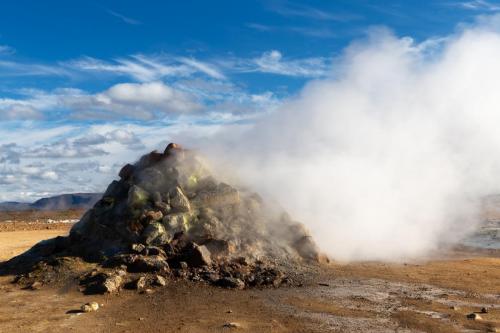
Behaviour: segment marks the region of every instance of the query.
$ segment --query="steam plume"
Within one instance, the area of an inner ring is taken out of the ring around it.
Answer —
[[[329,79],[309,82],[299,95],[289,101],[279,110],[265,116],[249,128],[225,131],[206,150],[225,150],[220,156],[229,156],[224,165],[225,170],[238,170],[239,176],[256,189],[276,199],[296,218],[308,224],[323,250],[338,259],[397,259],[421,255],[445,242],[453,242],[472,230],[479,221],[480,197],[500,190],[500,16],[480,19],[474,26],[463,27],[451,36],[417,43],[410,38],[398,38],[386,29],[373,29],[365,39],[352,43],[335,62],[335,67]]]

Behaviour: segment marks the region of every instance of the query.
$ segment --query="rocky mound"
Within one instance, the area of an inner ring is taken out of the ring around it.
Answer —
[[[184,278],[203,281],[219,286],[237,288],[271,285],[277,286],[290,281],[287,267],[306,262],[318,262],[319,253],[311,237],[301,223],[293,222],[287,214],[263,201],[257,194],[237,189],[214,178],[198,154],[171,143],[162,154],[155,151],[143,156],[136,164],[126,164],[119,173],[120,180],[113,181],[102,197],[71,230],[69,237],[60,237],[40,243],[26,253],[9,261],[7,267],[28,267],[26,272],[18,277],[19,281],[32,284],[37,279],[46,279],[47,274],[38,274],[54,271],[70,258],[78,257],[97,264],[95,269],[81,276],[82,289],[87,291],[112,292],[126,285],[141,289],[151,285],[164,285],[169,278]]]

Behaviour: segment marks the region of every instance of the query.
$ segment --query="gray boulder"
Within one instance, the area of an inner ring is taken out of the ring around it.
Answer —
[[[170,205],[172,209],[178,212],[189,212],[191,209],[189,201],[183,192],[181,188],[177,186],[171,192],[169,196],[170,200]]]
[[[148,245],[152,245],[159,246],[163,245],[169,242],[171,236],[167,232],[165,228],[162,224],[157,222],[153,222],[148,225],[144,230],[142,234],[142,238],[144,243]]]

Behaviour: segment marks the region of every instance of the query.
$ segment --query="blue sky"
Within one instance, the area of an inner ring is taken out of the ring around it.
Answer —
[[[115,175],[121,164],[134,159],[149,149],[159,148],[170,140],[185,137],[189,132],[201,136],[225,126],[250,123],[262,113],[273,112],[288,98],[293,98],[308,82],[336,75],[335,59],[355,40],[362,39],[371,28],[385,26],[400,37],[409,36],[417,43],[450,35],[462,24],[472,23],[478,16],[500,12],[500,2],[478,0],[458,1],[207,1],[37,1],[16,0],[0,4],[0,200],[30,200],[60,192],[100,191]]]

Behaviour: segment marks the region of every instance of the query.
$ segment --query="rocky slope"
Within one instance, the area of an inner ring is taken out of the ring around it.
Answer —
[[[97,263],[97,268],[81,276],[82,290],[89,292],[114,292],[124,286],[145,289],[152,285],[164,285],[169,278],[182,278],[205,281],[218,286],[236,288],[271,285],[278,286],[284,283],[289,283],[293,265],[317,262],[320,258],[318,250],[311,237],[302,224],[292,221],[288,215],[264,201],[257,194],[241,190],[219,181],[213,176],[200,156],[175,144],[169,144],[163,153],[153,152],[144,156],[134,164],[126,164],[119,173],[120,179],[112,182],[100,200],[82,218],[72,229],[69,237],[60,237],[39,244],[23,255],[8,262],[6,267],[29,267],[24,274],[19,275],[18,280],[25,284],[33,284],[38,279],[47,284],[47,272],[57,271],[71,258],[82,258],[86,261]]]

